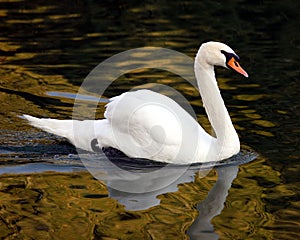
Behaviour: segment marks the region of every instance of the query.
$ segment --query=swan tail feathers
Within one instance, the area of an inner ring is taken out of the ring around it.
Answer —
[[[45,131],[62,137],[69,138],[70,138],[69,133],[73,131],[73,120],[61,120],[46,118],[39,118],[24,114],[26,115],[21,116],[28,121],[30,125]]]
[[[102,139],[106,139],[110,144],[112,136],[110,129],[110,125],[106,119],[100,120],[86,120],[82,121],[76,120],[63,120],[44,118],[38,118],[28,115],[24,115],[20,118],[26,119],[30,125],[50,133],[66,138],[74,145],[78,148],[88,151],[93,152],[97,152],[101,151],[102,147],[108,145],[104,143],[103,144]]]

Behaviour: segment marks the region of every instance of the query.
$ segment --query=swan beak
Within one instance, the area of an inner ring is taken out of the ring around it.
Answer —
[[[248,77],[248,74],[247,73],[240,65],[235,59],[233,56],[227,63],[227,64],[230,68],[246,77]]]

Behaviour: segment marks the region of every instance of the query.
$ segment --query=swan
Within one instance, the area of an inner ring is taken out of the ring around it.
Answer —
[[[107,147],[112,147],[121,151],[129,157],[147,159],[166,163],[181,164],[203,163],[223,160],[237,154],[240,150],[240,144],[239,139],[223,100],[215,77],[214,66],[220,66],[231,69],[247,77],[249,76],[239,63],[240,58],[230,47],[223,43],[217,42],[206,42],[201,45],[194,60],[194,70],[202,101],[215,135],[212,136],[204,130],[194,118],[169,97],[146,89],[123,93],[110,99],[104,114],[105,119],[95,120],[63,120],[39,118],[28,115],[23,115],[30,125],[46,131],[66,138],[79,149],[95,152]]]

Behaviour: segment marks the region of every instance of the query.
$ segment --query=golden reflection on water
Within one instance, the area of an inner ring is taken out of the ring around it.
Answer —
[[[169,193],[159,196],[161,204],[148,210],[132,212],[124,210],[124,207],[115,200],[108,198],[108,193],[104,184],[94,178],[87,172],[66,173],[62,174],[56,173],[50,173],[23,175],[0,175],[0,196],[1,200],[0,207],[1,220],[0,227],[0,237],[11,236],[6,239],[11,239],[16,236],[21,239],[33,238],[48,239],[88,239],[109,237],[109,239],[188,239],[185,232],[199,214],[193,206],[205,199],[209,191],[215,183],[217,177],[215,171],[211,171],[208,175],[203,178],[197,176],[194,183],[181,184],[178,191],[174,193]],[[252,236],[256,239],[273,239],[273,234],[268,228],[274,224],[275,216],[265,209],[264,199],[266,188],[261,183],[265,179],[267,183],[275,185],[279,183],[279,174],[266,165],[262,170],[260,164],[252,163],[240,167],[237,179],[233,181],[234,187],[230,190],[222,214],[214,218],[212,222],[216,232],[222,239],[248,239]],[[269,171],[269,177],[265,178],[265,171]],[[289,193],[284,190],[285,194]]]
[[[45,117],[51,117],[63,119],[72,117],[74,99],[50,96],[46,94],[51,91],[76,93],[80,84],[88,72],[101,61],[119,52],[140,46],[161,46],[176,49],[194,56],[200,41],[210,38],[225,41],[240,49],[249,62],[241,65],[255,73],[258,81],[231,81],[232,76],[219,78],[219,82],[235,126],[243,140],[254,141],[263,154],[269,154],[268,159],[261,156],[259,161],[240,167],[240,171],[230,190],[222,214],[212,219],[215,230],[221,239],[299,239],[299,201],[297,183],[299,154],[296,150],[298,127],[292,120],[299,111],[295,103],[298,98],[298,85],[299,69],[297,65],[298,44],[295,33],[298,27],[296,7],[288,7],[285,2],[276,7],[273,3],[252,4],[243,1],[238,4],[219,5],[216,9],[212,4],[197,1],[180,3],[180,11],[171,12],[177,18],[165,17],[163,12],[170,3],[154,8],[147,3],[141,6],[127,6],[128,14],[124,14],[126,6],[119,3],[111,18],[106,16],[105,3],[94,8],[86,8],[78,0],[70,11],[63,1],[51,5],[15,0],[6,3],[18,3],[23,8],[0,9],[0,16],[4,19],[2,27],[11,28],[0,37],[0,49],[5,57],[0,56],[0,71],[1,131],[14,130],[19,133],[13,143],[18,144],[23,131],[35,131],[17,116],[25,113]],[[185,233],[198,214],[194,206],[204,199],[217,179],[214,171],[204,178],[197,177],[195,182],[181,185],[178,192],[161,195],[161,205],[144,211],[128,212],[114,200],[107,197],[107,191],[103,183],[95,180],[87,173],[82,172],[65,174],[52,173],[0,176],[0,238],[15,239],[188,239]],[[209,132],[210,126],[203,111],[198,92],[191,86],[172,74],[141,70],[122,77],[106,91],[105,97],[110,97],[138,85],[154,82],[171,86],[182,92],[193,106],[200,122]],[[214,21],[211,16],[224,16],[224,8],[234,20]],[[85,117],[92,117],[87,109],[88,103],[82,102],[80,109]],[[97,107],[97,117],[103,117],[104,102]],[[253,19],[253,26],[249,21],[252,10],[259,16]],[[11,144],[12,139],[3,138],[0,143]],[[288,128],[284,129],[279,123],[281,119]],[[31,138],[25,144],[37,144]],[[270,101],[273,97],[279,100],[278,104]],[[276,13],[276,17],[271,17],[269,10]],[[288,81],[288,87],[278,85]],[[117,22],[111,21],[114,17],[122,20]],[[279,41],[273,39],[276,35],[281,36]],[[285,31],[283,22],[289,24]],[[237,7],[244,11],[237,13]],[[196,16],[190,9],[195,8]],[[264,109],[265,99],[269,100]],[[262,27],[270,29],[271,34]],[[288,98],[284,102],[280,97]],[[275,93],[271,94],[274,85]],[[203,16],[200,22],[198,16]],[[191,26],[186,27],[185,22]],[[253,134],[248,138],[244,136]]]
[[[92,178],[90,174],[82,172],[65,174],[53,173],[22,175],[0,175],[0,213],[1,217],[0,228],[0,236],[9,239],[18,238],[61,239],[89,239],[93,238],[112,239],[188,239],[186,232],[189,227],[195,220],[198,214],[194,205],[203,200],[216,181],[216,175],[213,170],[208,176],[196,178],[195,183],[181,185],[178,192],[165,194],[159,197],[161,204],[148,210],[135,212],[125,211],[123,206],[109,197],[104,184]],[[73,108],[73,99],[47,96],[47,92],[56,91],[76,93],[78,88],[71,84],[61,75],[42,75],[30,70],[30,65],[26,68],[13,65],[7,65],[0,69],[2,77],[0,98],[3,103],[2,110],[6,112],[6,116],[2,116],[2,129],[16,129],[18,125],[25,125],[15,116],[25,113],[48,117],[71,118]],[[261,199],[264,194],[264,189],[255,178],[265,178],[265,172],[269,172],[268,181],[278,183],[278,175],[273,169],[257,169],[257,165],[249,165],[242,167],[238,177],[234,182],[235,187],[231,189],[223,213],[212,220],[216,233],[222,238],[244,239],[250,236],[272,239],[273,235],[267,228],[273,225],[275,217],[271,214],[265,211],[265,204]],[[142,69],[127,74],[119,78],[105,93],[109,97],[118,92],[129,90],[138,83],[151,89],[158,87],[150,81],[174,87],[188,97],[194,108],[202,106],[197,90],[172,73]],[[265,120],[254,110],[246,106],[234,106],[238,110],[232,114],[237,129],[242,129],[243,120],[251,121],[254,125],[262,126],[265,130],[249,130],[265,136],[273,136],[265,129],[276,126],[272,122]],[[234,91],[238,88],[232,84],[229,79],[220,78],[220,87],[225,90]],[[264,97],[263,95],[236,95],[235,99],[243,101],[255,101]],[[90,118],[90,111],[86,102],[79,106],[82,116]],[[210,125],[202,111],[197,117],[204,127],[210,131]],[[19,54],[14,58],[29,59],[35,56],[33,53]],[[97,116],[102,117],[105,103],[100,103],[97,109]]]
[[[213,170],[209,175],[203,178],[197,177],[194,183],[180,185],[178,192],[165,194],[159,197],[161,204],[148,210],[135,212],[125,211],[123,206],[109,197],[104,184],[92,178],[90,174],[81,172],[68,174],[50,173],[23,175],[0,175],[0,238],[15,239],[35,238],[44,239],[90,239],[94,238],[109,239],[188,239],[186,232],[198,215],[194,205],[203,200],[216,181],[216,176]],[[255,163],[240,167],[240,172],[231,189],[223,210],[221,214],[213,219],[212,223],[220,239],[274,239],[273,229],[282,227],[285,223],[276,220],[276,215],[266,208],[265,199],[272,201],[273,196],[277,201],[278,195],[287,196],[293,196],[294,190],[278,187],[272,190],[277,193],[268,194],[268,188],[262,182],[273,186],[278,184],[280,174],[271,168],[261,164]],[[73,99],[47,96],[46,92],[55,91],[76,93],[78,88],[71,84],[61,75],[42,75],[23,67],[12,65],[4,65],[0,70],[2,77],[0,99],[2,103],[2,110],[7,114],[1,117],[2,122],[1,128],[7,130],[26,129],[25,124],[15,116],[25,113],[48,117],[71,118],[73,107]],[[155,79],[156,83],[167,84],[181,91],[186,96],[191,99],[190,102],[196,110],[202,105],[197,90],[177,76],[166,72],[143,70],[133,72],[121,77],[116,83],[108,88],[106,94],[109,97],[117,92],[128,90],[138,83],[143,84],[148,83],[149,89],[157,87],[146,79]],[[267,129],[277,126],[273,122],[266,120],[254,109],[246,105],[230,106],[236,109],[231,114],[237,129],[242,130],[245,121],[249,121],[262,129],[248,129],[249,132],[268,137],[275,136]],[[256,95],[244,94],[233,96],[233,99],[246,102],[256,101],[263,98],[264,94]],[[234,91],[238,88],[225,78],[220,80],[220,87],[225,90]],[[204,113],[199,113],[196,117],[209,132],[210,126]],[[83,102],[81,108],[82,115],[89,117],[88,104]],[[97,116],[102,117],[105,103],[100,103],[97,109]],[[297,216],[295,212],[282,209],[280,214],[287,214]],[[25,59],[33,57],[33,53],[16,56]],[[282,240],[289,234],[287,231],[277,234]],[[297,209],[297,202],[292,203]],[[293,222],[286,221],[293,226]]]
[[[30,71],[26,68],[19,66],[6,64],[5,66],[1,66],[0,70],[1,78],[0,82],[1,84],[0,101],[2,102],[1,111],[6,114],[0,116],[1,122],[1,130],[6,130],[15,129],[17,126],[16,122],[22,123],[18,116],[26,113],[41,116],[48,116],[47,111],[52,113],[50,115],[54,117],[55,115],[59,118],[58,116],[71,117],[72,113],[73,99],[50,98],[46,93],[53,90],[60,91],[68,91],[76,93],[78,88],[70,84],[60,75],[43,75]],[[24,58],[31,58],[32,54],[24,54]],[[56,114],[53,114],[53,109],[55,109]]]

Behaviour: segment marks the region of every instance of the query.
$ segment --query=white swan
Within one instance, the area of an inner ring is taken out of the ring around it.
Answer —
[[[239,65],[239,58],[232,49],[223,43],[215,42],[209,42],[202,44],[195,58],[194,69],[202,100],[210,122],[217,137],[211,136],[183,109],[173,100],[161,94],[148,90],[141,90],[124,93],[111,99],[106,108],[103,120],[87,120],[81,121],[73,120],[40,119],[28,115],[24,115],[31,125],[46,131],[66,138],[77,147],[89,151],[95,151],[100,148],[107,147],[112,147],[120,150],[130,157],[139,158],[145,158],[168,163],[183,164],[217,161],[228,158],[239,152],[240,148],[239,139],[223,101],[215,77],[214,66],[222,66],[226,68],[230,68],[247,77],[249,76]]]

